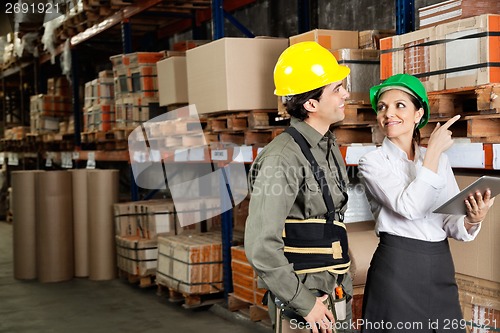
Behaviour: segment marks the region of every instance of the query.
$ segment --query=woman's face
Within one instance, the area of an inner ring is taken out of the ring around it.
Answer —
[[[384,134],[390,139],[402,139],[407,138],[412,139],[414,128],[419,122],[424,112],[422,108],[417,109],[410,99],[410,97],[407,93],[396,89],[383,92],[377,103],[377,121]]]

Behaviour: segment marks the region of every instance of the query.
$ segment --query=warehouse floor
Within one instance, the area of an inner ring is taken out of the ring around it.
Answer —
[[[31,332],[36,333],[76,333],[80,332],[109,333],[143,332],[147,333],[194,332],[198,333],[201,331],[247,333],[256,332],[270,332],[271,329],[244,319],[240,314],[230,312],[220,305],[216,305],[209,309],[192,310],[183,308],[178,304],[170,303],[167,298],[156,295],[156,288],[141,289],[122,280],[116,279],[111,281],[99,282],[79,278],[67,282],[43,284],[36,281],[18,281],[13,278],[12,239],[12,225],[0,221],[0,332],[5,333]]]

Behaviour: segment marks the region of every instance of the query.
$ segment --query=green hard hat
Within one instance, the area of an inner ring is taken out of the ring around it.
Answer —
[[[390,77],[381,84],[373,87],[370,90],[370,99],[372,107],[377,113],[377,103],[381,93],[391,89],[399,89],[415,96],[420,102],[425,112],[418,125],[419,129],[426,125],[430,116],[430,109],[428,97],[425,88],[420,80],[414,76],[407,74],[397,74]]]

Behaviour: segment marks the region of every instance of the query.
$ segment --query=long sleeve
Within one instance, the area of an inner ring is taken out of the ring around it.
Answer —
[[[298,313],[304,316],[308,314],[314,305],[315,297],[299,280],[292,267],[286,258],[283,251],[284,246],[282,237],[285,221],[298,194],[300,184],[292,172],[283,172],[286,170],[290,171],[289,164],[282,157],[270,156],[263,159],[260,164],[252,167],[250,177],[254,177],[245,234],[245,249],[248,260],[269,289],[282,301],[297,309]]]

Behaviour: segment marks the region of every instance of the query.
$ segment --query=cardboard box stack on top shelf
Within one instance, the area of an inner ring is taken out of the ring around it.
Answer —
[[[101,71],[99,74],[97,79],[85,83],[85,92],[83,114],[83,132],[102,131],[107,131],[113,128],[115,124],[115,110],[114,87],[113,73],[110,71]]]
[[[385,80],[390,76],[397,73],[406,73],[418,76],[429,92],[456,88],[471,87],[491,83],[500,83],[500,68],[487,65],[500,61],[499,37],[488,33],[496,33],[500,31],[500,15],[486,14],[477,16],[450,22],[405,34],[382,39],[381,44],[382,53],[381,60],[381,80]]]
[[[159,106],[158,86],[157,77],[156,63],[165,56],[165,52],[137,52],[137,53],[114,55],[110,59],[113,65],[113,73],[115,85],[115,115],[117,128],[132,129],[144,122],[166,111]]]
[[[31,96],[30,101],[30,131],[34,134],[39,134],[56,133],[60,132],[60,126],[63,130],[66,129],[63,134],[67,133],[67,124],[61,127],[59,123],[69,124],[73,112],[71,95],[69,87],[69,83],[65,77],[48,78],[48,93]]]
[[[419,29],[422,29],[448,22],[480,15],[488,13],[500,13],[500,2],[497,0],[448,0],[450,1],[445,1],[429,6],[418,8],[419,25]]]

